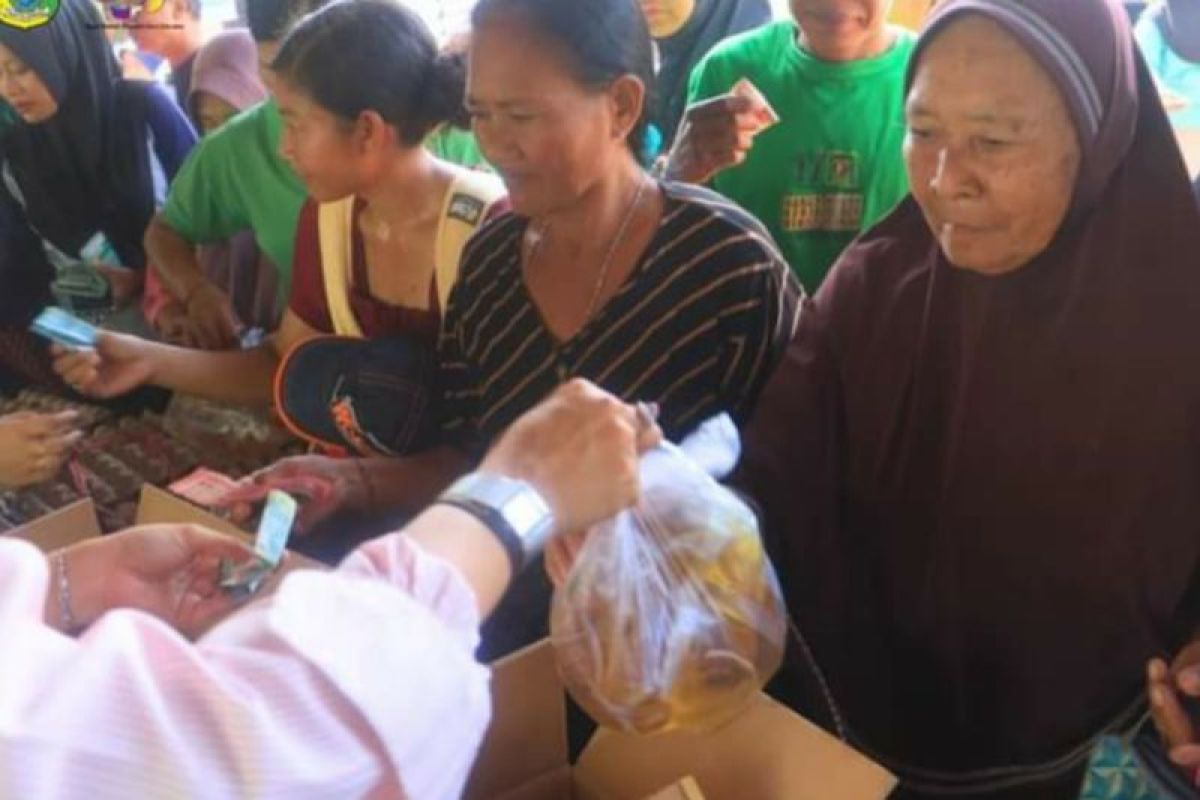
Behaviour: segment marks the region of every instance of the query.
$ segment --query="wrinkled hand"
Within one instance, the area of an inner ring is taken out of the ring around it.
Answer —
[[[57,473],[72,446],[83,436],[76,428],[77,414],[73,410],[51,414],[19,412],[0,417],[0,485],[8,487],[20,487],[47,480]]]
[[[754,135],[762,127],[755,114],[756,107],[752,99],[727,94],[692,105],[686,110],[668,159],[666,174],[670,179],[697,184],[705,183],[722,170],[742,163],[752,146]]]
[[[84,541],[62,551],[69,579],[72,613],[78,625],[87,626],[108,610],[119,608],[136,608],[151,614],[170,624],[186,636],[195,637],[233,610],[236,601],[218,586],[222,558],[240,563],[254,556],[252,549],[239,539],[194,525],[168,524],[135,527],[116,534]]]
[[[187,334],[191,346],[201,349],[212,350],[229,349],[237,346],[243,326],[235,311],[229,296],[215,285],[206,281],[191,290],[186,302]]]
[[[100,398],[109,398],[124,394],[149,382],[153,371],[145,341],[136,337],[99,331],[94,349],[70,349],[54,344],[51,349],[54,359],[53,368],[68,385],[80,393]]]
[[[662,433],[651,419],[644,419],[638,410],[580,378],[560,386],[548,399],[529,411],[509,427],[482,462],[479,469],[529,481],[547,501],[554,515],[557,532],[583,530],[636,503],[640,492],[638,468],[639,454],[659,443]]]
[[[1170,666],[1160,659],[1150,660],[1147,670],[1147,684],[1153,721],[1168,751],[1171,760],[1188,774],[1189,780],[1195,780],[1200,766],[1200,739],[1197,735],[1196,722],[1184,707],[1183,698],[1200,698],[1200,642],[1193,642],[1179,653]]]
[[[252,504],[264,499],[271,490],[280,489],[296,498],[300,506],[294,526],[295,534],[304,535],[320,522],[342,509],[365,508],[369,495],[362,481],[362,472],[352,459],[337,459],[312,455],[285,458],[241,480],[238,486],[217,501],[216,505],[231,510],[233,519],[240,523],[246,521],[252,513]]]

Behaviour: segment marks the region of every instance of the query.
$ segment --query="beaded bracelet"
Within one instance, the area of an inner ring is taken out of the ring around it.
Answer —
[[[61,550],[52,554],[52,567],[57,573],[58,595],[60,619],[60,627],[63,632],[69,633],[77,629],[77,624],[73,614],[69,578],[65,558]]]

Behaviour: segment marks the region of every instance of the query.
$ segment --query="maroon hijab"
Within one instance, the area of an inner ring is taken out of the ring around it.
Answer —
[[[1069,103],[1084,152],[1073,208],[1051,245],[1024,268],[993,278],[951,267],[911,198],[848,249],[802,315],[800,329],[748,426],[740,482],[764,508],[765,530],[794,618],[804,632],[856,744],[899,771],[911,785],[967,786],[990,780],[1017,786],[1014,796],[1036,796],[1025,784],[1082,764],[1094,734],[1127,724],[1143,688],[1144,660],[1175,651],[1200,621],[1195,602],[1200,549],[1200,220],[1173,135],[1119,7],[1104,0],[949,0],[925,28],[923,46],[959,14],[983,13],[1014,34],[1051,74]],[[794,674],[806,679],[813,670],[801,663]]]

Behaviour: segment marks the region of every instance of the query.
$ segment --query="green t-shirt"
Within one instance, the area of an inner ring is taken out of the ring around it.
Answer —
[[[447,124],[438,128],[425,139],[425,147],[435,156],[445,161],[466,167],[491,172],[492,169],[483,156],[475,138],[471,132]]]
[[[768,228],[806,291],[815,292],[832,264],[856,235],[883,217],[908,193],[908,182],[902,157],[904,73],[916,39],[905,29],[895,28],[896,42],[886,53],[870,59],[845,63],[823,62],[797,47],[794,22],[779,21],[729,39],[715,47],[694,69],[689,80],[688,103],[727,93],[740,78],[748,78],[763,94],[782,120],[757,136],[744,162],[713,177],[713,187],[759,218]]]
[[[173,180],[161,215],[176,232],[197,244],[221,240],[247,229],[252,230],[258,247],[279,269],[280,297],[289,297],[296,224],[308,191],[278,151],[283,123],[274,100],[268,100],[232,118],[223,126],[199,142]],[[485,162],[470,132],[447,128],[432,135],[426,145],[434,154],[450,162],[475,168]]]
[[[268,100],[234,117],[219,129],[201,140],[176,175],[161,213],[166,222],[181,235],[195,243],[208,243],[221,240],[247,229],[252,230],[258,247],[279,270],[281,297],[287,298],[291,279],[293,247],[297,218],[307,194],[306,188],[278,151],[282,122],[275,101]]]

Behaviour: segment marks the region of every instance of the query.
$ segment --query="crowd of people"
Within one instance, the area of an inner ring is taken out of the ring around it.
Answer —
[[[783,19],[763,0],[477,0],[466,33],[441,38],[402,0],[246,0],[245,23],[207,37],[197,0],[170,0],[133,20],[134,42],[170,65],[169,86],[125,77],[92,0],[65,0],[48,24],[30,31],[0,26],[0,96],[11,111],[0,138],[0,381],[107,403],[157,404],[172,392],[270,409],[310,450],[258,471],[221,500],[236,520],[275,488],[302,500],[295,547],[338,568],[289,574],[277,589],[241,608],[217,586],[219,560],[250,555],[237,541],[185,525],[135,529],[48,554],[0,539],[0,632],[15,639],[0,673],[0,757],[19,765],[0,776],[0,796],[458,796],[488,721],[486,662],[545,637],[552,590],[542,555],[561,573],[591,526],[637,501],[637,455],[725,413],[742,432],[742,459],[730,483],[754,502],[794,625],[786,662],[769,691],[896,773],[899,798],[1181,797],[1200,781],[1200,528],[1200,381],[1189,369],[1200,352],[1197,206],[1182,146],[1200,102],[1200,15],[1188,0],[1160,0],[1138,15],[1114,0],[792,0]],[[0,484],[22,486],[50,477],[82,435],[70,414],[0,417]],[[51,347],[26,331],[45,306],[60,305],[100,326],[94,348]],[[514,496],[542,511],[529,526],[503,516]]]

